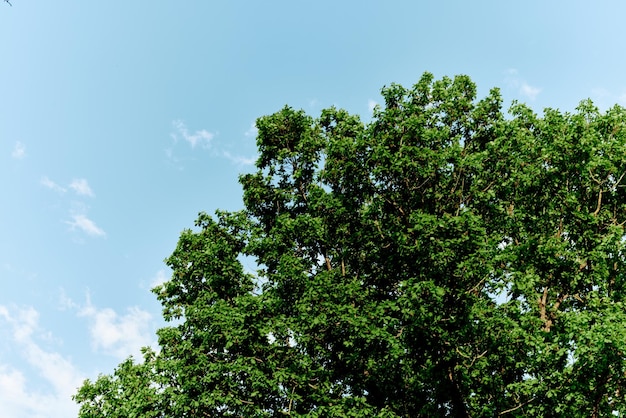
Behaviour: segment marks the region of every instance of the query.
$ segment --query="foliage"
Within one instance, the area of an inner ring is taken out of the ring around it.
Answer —
[[[158,331],[160,351],[146,350],[143,363],[123,362],[113,375],[86,382],[74,398],[81,406],[80,417],[319,416],[371,417],[464,416],[603,416],[626,413],[625,391],[626,377],[626,292],[624,247],[626,148],[626,110],[617,106],[602,114],[587,100],[572,114],[547,108],[542,116],[515,102],[505,117],[497,89],[478,102],[475,86],[467,76],[435,80],[428,72],[410,89],[394,84],[383,89],[384,106],[376,108],[368,124],[342,110],[329,108],[316,119],[288,107],[257,120],[259,156],[255,173],[241,176],[245,210],[198,216],[195,229],[184,231],[173,254],[166,261],[173,271],[172,278],[154,290],[171,325]],[[242,267],[242,257],[252,258],[259,269],[252,273]]]

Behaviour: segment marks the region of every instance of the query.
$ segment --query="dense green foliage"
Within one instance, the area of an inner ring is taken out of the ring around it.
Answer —
[[[466,76],[436,80],[426,73],[411,90],[394,84],[382,90],[385,106],[376,108],[369,124],[343,110],[327,109],[317,119],[287,107],[257,121],[259,154],[256,173],[240,176],[246,209],[232,213],[200,214],[194,230],[184,231],[173,254],[166,261],[173,271],[172,279],[154,289],[172,326],[159,330],[159,352],[146,349],[143,363],[123,362],[113,375],[85,382],[75,397],[83,417],[309,416],[313,417],[552,416],[608,416],[614,411],[626,414],[626,293],[624,244],[626,215],[626,110],[617,106],[602,114],[587,100],[573,114],[547,109],[542,116],[516,102],[505,117],[497,89],[478,102],[474,83]],[[259,271],[247,272],[241,262],[243,256],[253,259]]]

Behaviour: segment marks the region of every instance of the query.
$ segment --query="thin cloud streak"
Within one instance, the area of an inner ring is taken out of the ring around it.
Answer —
[[[45,176],[41,178],[40,183],[40,184],[49,189],[55,191],[59,193],[65,193],[66,189],[56,183],[48,178],[49,177]]]
[[[246,157],[238,155],[234,155],[227,151],[223,151],[223,156],[232,162],[240,166],[249,166],[254,165],[257,159],[257,157]]]
[[[190,144],[193,149],[198,145],[202,146],[204,148],[210,148],[212,140],[215,136],[215,134],[203,129],[195,132],[194,133],[190,133],[187,127],[182,120],[176,120],[172,123],[177,132],[172,135],[175,140],[182,139]]]
[[[86,179],[73,179],[69,186],[75,193],[81,196],[95,197],[94,193],[90,187]]]
[[[69,224],[72,230],[77,229],[81,230],[86,234],[90,236],[98,237],[102,237],[106,235],[105,231],[96,225],[93,221],[82,214],[73,214],[72,217],[73,221],[66,221],[67,224]]]
[[[203,129],[190,133],[187,127],[182,120],[173,120],[172,125],[176,130],[170,135],[175,142],[182,140],[190,144],[192,149],[200,146],[205,149],[210,149],[212,157],[222,157],[239,166],[249,166],[255,164],[257,156],[245,156],[234,154],[214,142],[215,134]],[[175,156],[173,148],[168,148],[164,150],[168,160],[180,170],[184,169],[180,162],[181,160]],[[243,135],[247,138],[253,138],[257,136],[258,132],[254,123],[252,123],[249,129],[245,131]]]

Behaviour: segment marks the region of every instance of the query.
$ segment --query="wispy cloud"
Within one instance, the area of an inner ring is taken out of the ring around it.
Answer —
[[[378,104],[379,103],[372,99],[369,99],[368,102],[367,107],[369,112],[371,113]]]
[[[190,133],[184,122],[180,120],[176,120],[171,123],[175,131],[170,134],[175,143],[182,140],[190,144],[192,149],[200,146],[206,150],[210,150],[211,156],[224,158],[239,166],[247,166],[252,165],[256,162],[257,156],[246,156],[233,153],[215,141],[216,134],[203,129]],[[183,159],[176,155],[175,146],[165,149],[165,153],[167,160],[180,170],[184,169],[182,163]],[[253,122],[249,129],[242,134],[247,138],[254,138],[258,134],[256,126]]]
[[[86,215],[87,207],[82,201],[72,201],[71,204],[73,207],[70,211],[70,220],[64,222],[69,225],[71,230],[78,230],[92,237],[102,237],[106,235],[105,231]],[[74,179],[67,187],[76,193],[79,197],[95,197],[95,194],[86,179]],[[40,179],[40,184],[49,189],[61,194],[65,193],[67,189],[45,176]]]
[[[98,352],[102,352],[120,359],[124,359],[131,355],[137,359],[141,359],[141,349],[154,343],[151,334],[152,315],[138,307],[131,307],[127,309],[127,313],[122,315],[110,308],[97,308],[93,306],[88,296],[86,306],[79,310],[78,316],[89,318],[90,322],[89,330],[93,349]]]
[[[61,311],[71,310],[75,310],[81,307],[71,299],[67,294],[65,290],[66,289],[61,288],[59,291],[58,309]]]
[[[256,161],[258,157],[246,157],[239,155],[234,155],[227,151],[223,151],[222,153],[225,158],[226,158],[237,165],[242,166],[249,166],[253,165]]]
[[[105,231],[96,225],[94,221],[93,221],[83,214],[72,214],[72,221],[66,221],[66,223],[70,225],[71,229],[78,229],[90,236],[101,237],[106,235]]]
[[[40,183],[41,184],[47,188],[57,192],[62,193],[66,192],[66,189],[56,183],[47,177],[45,176],[41,178]]]
[[[153,288],[162,284],[169,280],[169,278],[164,270],[160,269],[150,281],[150,288]]]
[[[194,148],[198,145],[202,146],[204,148],[210,148],[211,143],[215,136],[215,134],[203,129],[190,133],[187,127],[183,121],[179,120],[175,120],[172,124],[176,131],[172,135],[175,140],[181,139],[187,142]]]
[[[245,156],[233,154],[225,149],[222,153],[223,157],[229,160],[235,164],[239,166],[249,166],[254,165],[257,159],[257,156]],[[249,128],[244,133],[245,138],[255,139],[258,134],[258,130],[255,122],[252,122]]]
[[[537,96],[541,93],[542,89],[531,85],[525,80],[520,76],[517,69],[512,68],[505,71],[505,84],[510,88],[517,91],[517,93],[531,100],[535,100]]]
[[[24,342],[29,340],[38,323],[39,315],[37,311],[34,308],[30,307],[18,310],[17,315],[12,315],[6,306],[0,305],[0,318],[2,318],[12,326],[12,336],[15,341],[20,342]]]
[[[26,151],[25,147],[23,143],[19,141],[18,140],[15,144],[11,154],[12,158],[17,159],[23,159],[26,155]]]
[[[250,127],[244,134],[245,137],[252,138],[256,138],[258,134],[258,130],[255,123],[253,122]]]
[[[530,85],[523,81],[519,89],[519,90],[522,95],[534,100],[541,91],[541,89]]]
[[[39,328],[39,314],[33,307],[19,308],[10,308],[6,306],[0,305],[0,326],[8,325],[11,330],[11,343],[16,345],[23,357],[36,374],[40,375],[48,386],[46,392],[29,388],[29,382],[25,375],[24,371],[5,364],[0,364],[0,410],[4,416],[15,418],[43,418],[53,416],[76,416],[78,409],[77,405],[70,399],[80,385],[84,378],[71,361],[57,352],[44,349],[38,340]]]
[[[70,183],[69,187],[73,190],[79,195],[83,196],[94,197],[95,195],[89,185],[86,179],[75,179]]]

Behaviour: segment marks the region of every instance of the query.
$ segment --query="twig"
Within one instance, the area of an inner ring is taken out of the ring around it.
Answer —
[[[601,186],[603,182],[602,182],[596,178],[591,170],[591,168],[588,168],[588,172],[593,180],[599,185]]]
[[[527,401],[520,404],[513,408],[500,412],[499,415],[500,416],[507,414],[516,410],[526,405],[531,402],[536,398],[534,397]]]
[[[293,397],[295,390],[296,385],[294,385],[292,389],[291,396],[289,401],[288,412],[287,410],[287,415],[291,415],[291,411],[293,403]]]

